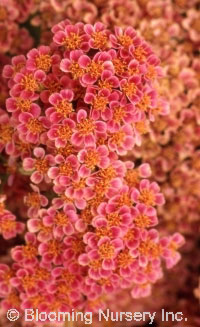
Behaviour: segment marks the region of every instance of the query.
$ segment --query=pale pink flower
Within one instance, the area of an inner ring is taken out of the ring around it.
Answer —
[[[70,90],[63,90],[59,93],[53,93],[49,98],[49,100],[50,104],[54,107],[49,107],[45,112],[46,115],[52,123],[60,123],[62,119],[67,118],[68,118],[73,111],[73,106],[71,102],[72,102],[74,95],[72,91]]]
[[[99,135],[106,135],[106,123],[99,120],[99,121],[96,120],[92,118],[91,119],[89,115],[84,109],[80,109],[77,113],[76,119],[77,121],[76,127],[71,139],[72,144],[78,147],[82,145],[85,145],[86,147],[90,147],[95,145],[96,141],[96,137]]]
[[[150,183],[149,180],[145,179],[144,179],[140,182],[139,189],[134,188],[131,194],[131,199],[136,203],[142,203],[148,206],[163,205],[165,202],[164,197],[162,193],[160,193],[160,188],[156,182],[154,182]]]
[[[33,183],[38,184],[44,179],[48,184],[50,181],[47,174],[49,167],[54,165],[55,161],[53,156],[50,154],[45,154],[45,150],[44,149],[40,147],[36,147],[33,151],[33,153],[36,158],[37,159],[34,159],[30,157],[24,159],[23,162],[23,167],[25,171],[34,171],[31,176],[30,179]]]

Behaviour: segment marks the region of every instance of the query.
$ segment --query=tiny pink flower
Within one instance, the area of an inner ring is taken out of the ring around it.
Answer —
[[[160,189],[157,183],[155,182],[150,183],[149,181],[150,180],[144,179],[140,182],[139,189],[134,188],[131,194],[131,199],[136,203],[142,203],[148,206],[150,206],[163,205],[165,202],[164,197],[162,193],[160,193]]]
[[[43,148],[37,147],[33,150],[33,153],[36,158],[37,159],[34,159],[30,157],[24,159],[23,162],[23,167],[25,171],[30,171],[34,170],[30,178],[33,183],[38,184],[44,179],[47,183],[51,182],[47,175],[47,172],[49,168],[49,166],[53,166],[55,161],[54,162],[54,157],[50,154],[45,155],[45,151]]]

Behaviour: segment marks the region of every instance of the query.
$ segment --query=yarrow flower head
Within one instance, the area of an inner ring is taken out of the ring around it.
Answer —
[[[128,158],[133,147],[142,141],[138,136],[138,130],[144,128],[147,122],[154,119],[154,114],[160,106],[160,114],[166,114],[166,110],[162,109],[163,100],[157,90],[157,79],[160,75],[159,61],[148,44],[130,27],[124,29],[116,28],[114,34],[101,23],[93,25],[80,23],[72,24],[66,20],[52,27],[53,41],[50,46],[40,46],[29,51],[26,57],[19,57],[4,68],[4,76],[9,79],[10,95],[6,103],[8,113],[2,114],[1,150],[17,160],[20,174],[30,177],[24,200],[28,218],[25,243],[12,249],[12,258],[16,263],[16,270],[6,293],[17,292],[22,311],[27,305],[46,305],[53,310],[79,308],[85,309],[91,306],[91,301],[97,301],[108,293],[113,293],[118,289],[129,289],[134,298],[145,296],[149,294],[151,287],[162,275],[161,259],[165,260],[169,269],[180,259],[177,250],[184,242],[179,234],[161,239],[155,227],[158,223],[157,206],[164,205],[164,198],[157,183],[149,180],[152,172],[148,163],[134,165]],[[20,153],[16,151],[19,141],[30,145],[29,151]],[[5,234],[5,225],[0,222],[0,232]],[[7,272],[7,268],[1,268],[0,276]],[[14,218],[7,215],[11,225]],[[148,284],[142,291],[141,284]],[[147,74],[151,69],[155,74]],[[38,295],[41,288],[43,295]]]

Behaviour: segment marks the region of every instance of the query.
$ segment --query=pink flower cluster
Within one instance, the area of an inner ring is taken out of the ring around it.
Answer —
[[[14,262],[10,268],[6,265],[0,265],[0,293],[4,310],[13,307],[23,310],[30,307],[50,311],[66,311],[72,308],[96,311],[106,294],[115,292],[120,289],[129,289],[133,298],[140,298],[150,294],[152,285],[163,276],[162,259],[166,262],[167,269],[173,267],[181,257],[177,249],[184,243],[183,237],[177,233],[172,236],[160,236],[155,227],[158,223],[156,207],[164,204],[164,198],[157,183],[150,181],[151,171],[150,166],[145,163],[136,165],[128,159],[128,155],[135,145],[141,145],[141,133],[157,113],[164,115],[168,113],[168,105],[165,100],[159,96],[157,79],[163,74],[158,59],[148,44],[138,36],[133,28],[115,28],[115,33],[111,33],[101,22],[94,25],[79,23],[73,25],[67,19],[52,28],[54,43],[49,46],[40,46],[29,51],[26,57],[22,55],[14,57],[11,64],[4,67],[3,76],[9,80],[10,96],[6,101],[7,113],[1,111],[1,150],[5,152],[20,174],[30,176],[30,187],[24,199],[28,217],[25,244],[14,247],[11,252]]]

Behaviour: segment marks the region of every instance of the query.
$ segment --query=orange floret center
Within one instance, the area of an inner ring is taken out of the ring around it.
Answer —
[[[100,246],[98,250],[99,254],[100,255],[102,259],[111,259],[113,257],[115,250],[114,252],[114,248],[113,245],[108,242],[104,243]]]
[[[48,72],[50,69],[52,64],[52,60],[50,55],[46,54],[47,55],[41,54],[43,55],[39,55],[36,59],[36,64],[37,68],[42,70],[46,72]]]
[[[60,114],[65,117],[67,117],[73,110],[72,104],[67,101],[64,98],[63,100],[59,102],[59,104],[55,106],[55,110]]]
[[[71,51],[72,50],[79,49],[81,45],[81,38],[78,34],[71,32],[70,35],[63,40],[63,44],[66,48],[66,49]]]
[[[140,192],[139,201],[147,205],[148,206],[154,206],[155,204],[155,196],[153,192],[147,189],[144,189]]]

